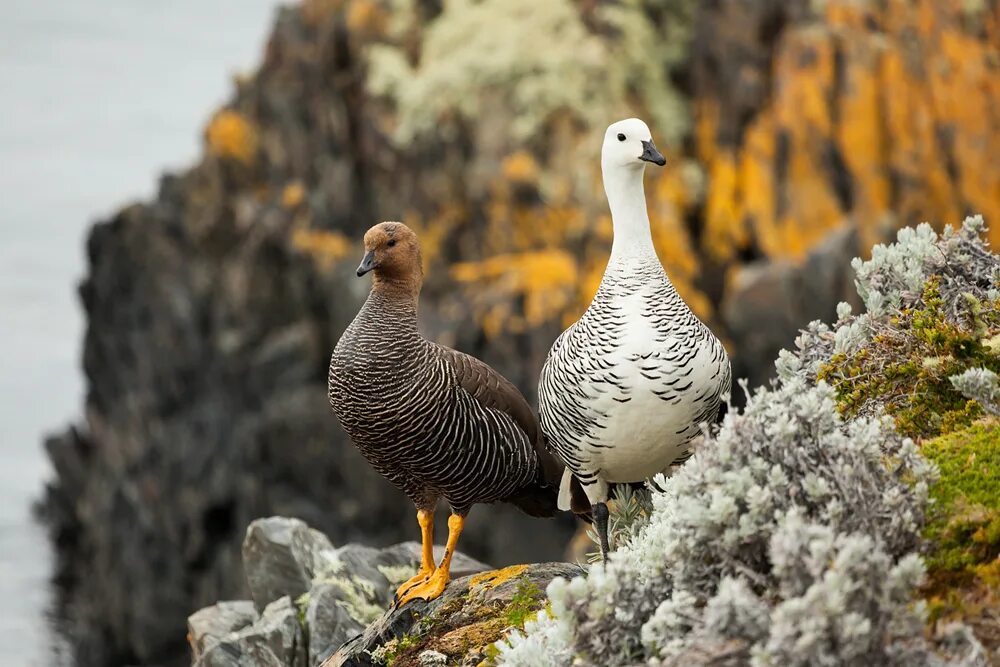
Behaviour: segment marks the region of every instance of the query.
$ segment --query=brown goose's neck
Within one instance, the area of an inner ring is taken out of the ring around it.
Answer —
[[[398,336],[419,335],[417,329],[417,310],[419,290],[419,285],[414,290],[411,285],[383,280],[376,280],[362,310],[364,314],[377,320]]]

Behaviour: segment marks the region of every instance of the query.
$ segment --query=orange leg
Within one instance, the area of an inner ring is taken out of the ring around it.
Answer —
[[[433,551],[433,511],[417,510],[417,521],[421,528],[422,548],[422,560],[421,567],[415,575],[398,587],[396,594],[397,599],[402,598],[408,589],[427,580],[435,570]]]
[[[411,600],[419,598],[429,601],[434,599],[441,595],[450,579],[450,566],[457,542],[464,526],[464,518],[456,514],[452,514],[449,518],[448,523],[449,532],[444,556],[441,563],[425,582],[415,585],[399,597],[399,604],[405,604]]]

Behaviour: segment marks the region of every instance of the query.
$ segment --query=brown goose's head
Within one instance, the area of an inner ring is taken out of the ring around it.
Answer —
[[[419,244],[416,234],[402,222],[382,222],[370,228],[364,236],[365,254],[357,270],[357,275],[362,276],[374,270],[375,283],[397,283],[407,285],[419,286],[422,280],[422,268]]]

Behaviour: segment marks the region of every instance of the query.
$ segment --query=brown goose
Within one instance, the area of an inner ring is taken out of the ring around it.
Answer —
[[[433,599],[441,594],[449,579],[450,562],[467,513],[475,503],[510,502],[532,516],[552,516],[557,510],[557,492],[563,467],[543,446],[540,428],[528,403],[513,385],[483,361],[425,339],[417,328],[417,304],[422,282],[420,250],[416,235],[401,222],[384,222],[369,229],[364,238],[365,254],[356,274],[374,273],[373,286],[365,303],[336,346],[329,369],[329,397],[333,411],[358,448],[376,470],[404,492],[416,506],[424,553],[419,573],[396,590],[400,604],[416,598]],[[434,509],[441,498],[451,506],[445,555],[437,567],[434,562],[432,529]]]

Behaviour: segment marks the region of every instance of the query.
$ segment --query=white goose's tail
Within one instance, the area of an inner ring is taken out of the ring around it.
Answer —
[[[565,468],[560,483],[557,502],[558,510],[567,511],[571,510],[572,500],[572,493],[571,489],[573,480],[573,476],[569,468]]]

